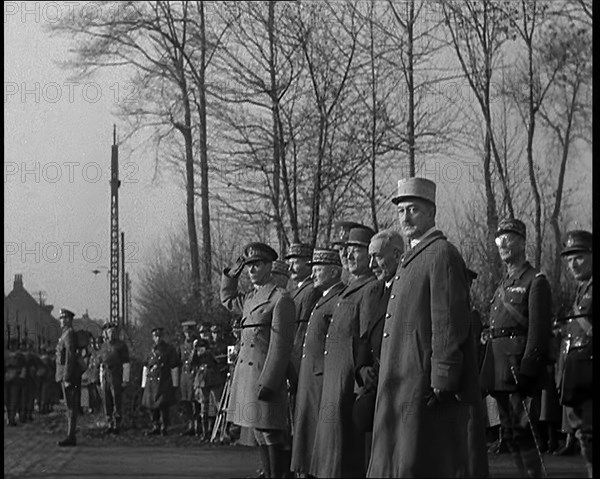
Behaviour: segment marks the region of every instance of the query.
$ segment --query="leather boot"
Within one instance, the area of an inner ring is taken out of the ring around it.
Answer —
[[[567,433],[566,440],[564,445],[553,454],[559,456],[563,456],[574,455],[576,451],[576,441],[573,433]]]
[[[285,461],[282,446],[280,445],[272,445],[268,447],[268,451],[270,467],[270,478],[283,478],[285,470]]]
[[[259,446],[260,461],[262,466],[262,476],[260,474],[256,477],[263,477],[268,478],[275,477],[271,475],[270,457],[270,453],[269,449],[273,446],[269,446],[263,445],[265,446]]]
[[[558,449],[558,445],[557,430],[551,422],[549,425],[548,423],[548,453],[552,454]]]

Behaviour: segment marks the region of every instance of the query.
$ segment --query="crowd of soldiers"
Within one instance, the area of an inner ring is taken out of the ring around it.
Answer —
[[[545,470],[539,433],[547,396],[554,396],[564,410],[566,420],[578,441],[588,474],[592,478],[592,233],[580,230],[567,232],[561,255],[578,288],[572,314],[552,322],[552,293],[546,276],[526,260],[526,225],[515,217],[500,221],[494,238],[506,271],[492,299],[488,316],[473,311],[470,288],[478,274],[467,267],[460,253],[436,226],[435,183],[422,177],[398,181],[398,192],[392,201],[397,207],[401,234],[391,229],[377,232],[357,222],[341,221],[334,243],[313,250],[306,244],[291,244],[283,263],[271,246],[256,241],[245,246],[236,263],[222,271],[220,301],[229,311],[241,315],[239,349],[226,406],[227,420],[251,432],[240,442],[256,447],[265,477],[489,477],[486,437],[487,405],[491,399],[499,417],[500,435],[522,477],[541,477]],[[246,267],[253,289],[240,292],[238,279]],[[558,358],[552,356],[554,337],[562,344]],[[293,289],[286,288],[291,273]]]
[[[39,414],[48,414],[59,401],[60,397],[60,391],[55,379],[55,356],[44,346],[39,347],[39,352],[35,351],[32,343],[25,339],[12,338],[5,349],[4,366],[4,401],[6,413],[6,421],[8,426],[15,426],[20,423],[26,423],[34,420],[34,411],[36,407]]]

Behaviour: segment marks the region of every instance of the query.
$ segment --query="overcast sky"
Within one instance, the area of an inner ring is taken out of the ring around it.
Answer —
[[[108,77],[97,76],[85,82],[69,84],[69,73],[53,63],[66,57],[70,40],[50,37],[42,27],[58,15],[66,12],[47,7],[58,4],[32,2],[29,13],[23,15],[21,2],[7,2],[4,9],[4,238],[4,293],[12,291],[14,275],[22,272],[25,288],[33,294],[43,290],[47,304],[70,308],[79,316],[87,309],[92,317],[107,318],[109,314],[107,269],[109,265],[110,197],[109,180],[113,122],[119,127],[119,119],[112,115],[118,103],[132,97],[127,81],[116,70]],[[152,183],[154,171],[153,160],[138,153],[128,155],[126,144],[121,149],[120,227],[125,232],[127,267],[135,287],[136,274],[158,240],[184,223],[185,197],[178,178],[167,174]],[[101,269],[101,274],[93,275],[93,269]]]

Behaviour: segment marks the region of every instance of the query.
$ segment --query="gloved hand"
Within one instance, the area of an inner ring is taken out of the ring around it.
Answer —
[[[259,386],[258,391],[258,399],[261,400],[267,401],[273,398],[276,392],[271,389],[264,386]]]
[[[239,256],[234,264],[229,270],[229,271],[225,273],[230,277],[233,278],[238,278],[241,273],[245,265],[243,256]]]
[[[359,370],[359,374],[361,378],[366,391],[367,392],[374,390],[376,390],[377,386],[377,375],[373,367],[369,366],[364,366]]]
[[[459,395],[453,392],[440,390],[436,388],[431,388],[430,392],[426,396],[427,406],[430,407],[436,404],[440,404],[444,403],[460,401]]]

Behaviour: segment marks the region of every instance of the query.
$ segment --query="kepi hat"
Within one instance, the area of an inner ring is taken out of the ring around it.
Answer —
[[[561,256],[566,256],[571,254],[584,252],[587,253],[592,253],[592,241],[593,237],[592,233],[584,230],[574,230],[566,233],[563,243],[563,249],[561,252]]]
[[[495,236],[496,237],[508,232],[511,232],[519,235],[525,239],[526,237],[526,228],[525,224],[521,221],[517,219],[511,218],[501,220],[498,226]]]
[[[284,259],[288,259],[296,257],[305,258],[311,258],[312,256],[313,248],[309,244],[301,243],[294,243],[290,245],[289,250]]]
[[[346,246],[355,245],[363,246],[368,247],[370,242],[371,238],[375,233],[372,229],[366,226],[359,226],[351,229],[349,233],[348,238],[345,243]]]
[[[156,335],[163,333],[164,329],[163,327],[156,327],[151,330],[152,335],[153,334],[158,334]]]
[[[274,274],[278,274],[283,275],[289,278],[290,274],[289,266],[286,262],[279,260],[275,260],[272,264],[271,273]]]
[[[71,311],[70,310],[65,308],[61,308],[59,312],[59,317],[65,316],[69,317],[74,318],[75,314]]]
[[[410,177],[398,181],[397,190],[397,195],[391,200],[394,204],[398,204],[401,201],[411,198],[417,198],[426,201],[435,205],[436,185],[434,182],[428,179],[420,177]]]
[[[334,225],[336,230],[334,234],[334,240],[330,241],[332,245],[344,245],[348,237],[349,233],[352,228],[364,226],[360,223],[349,221],[342,221],[338,222]]]
[[[308,263],[310,266],[319,265],[332,265],[342,267],[340,257],[338,251],[334,249],[327,249],[315,249],[313,253],[312,258]]]

